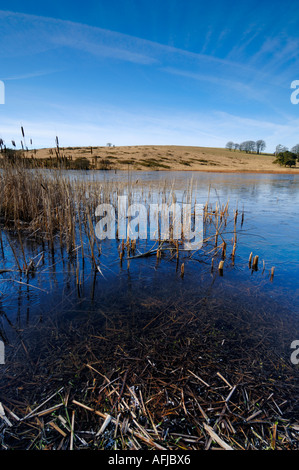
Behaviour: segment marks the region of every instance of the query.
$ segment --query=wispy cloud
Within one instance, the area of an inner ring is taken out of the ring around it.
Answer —
[[[213,40],[212,28],[207,27],[206,38],[200,53],[196,53],[105,29],[64,20],[31,15],[6,11],[0,11],[1,36],[0,41],[2,57],[16,57],[33,56],[42,52],[67,48],[88,54],[98,58],[119,60],[137,64],[161,67],[166,71],[173,73],[172,67],[179,68],[183,74],[197,73],[202,70],[211,76],[211,70],[214,75],[225,77],[228,73],[235,78],[235,83],[242,80],[245,87],[249,76],[252,81],[267,81],[273,84],[277,83],[280,73],[286,74],[285,66],[288,62],[297,60],[299,40],[276,36],[262,41],[262,31],[260,25],[252,25],[243,32],[244,38],[224,55],[217,56],[217,50],[212,54],[206,54],[208,43]],[[252,55],[248,58],[247,49],[257,37],[260,44]],[[216,42],[221,44],[224,37],[230,32],[228,27],[219,31]],[[228,86],[231,81],[227,80]]]
[[[24,80],[39,77],[49,75],[57,72],[63,70],[61,69],[58,69],[54,70],[40,70],[27,73],[19,74],[1,78],[5,81]]]
[[[3,63],[7,60],[14,65],[13,72],[7,73],[7,80],[12,82],[11,86],[22,80],[50,74],[80,64],[88,64],[91,70],[94,63],[128,64],[128,70],[141,70],[144,76],[153,71],[155,79],[177,85],[174,76],[185,78],[184,88],[193,87],[197,91],[203,83],[202,89],[210,91],[209,84],[216,89],[219,97],[224,96],[229,99],[221,103],[231,103],[231,109],[219,105],[218,109],[230,109],[226,114],[217,113],[213,92],[204,97],[208,106],[209,114],[191,113],[192,107],[180,110],[170,109],[165,101],[157,111],[149,103],[147,107],[133,107],[130,113],[120,108],[102,109],[102,117],[97,104],[85,113],[83,100],[75,103],[66,111],[59,109],[59,99],[50,103],[40,103],[41,93],[35,107],[42,119],[29,118],[30,112],[26,114],[33,136],[38,136],[40,145],[54,138],[56,134],[63,136],[67,145],[99,145],[96,135],[106,136],[105,140],[121,144],[147,143],[151,140],[157,143],[183,143],[187,145],[214,145],[223,146],[228,139],[267,138],[274,145],[276,140],[295,140],[295,129],[298,122],[289,118],[287,105],[282,112],[277,102],[287,84],[295,70],[294,65],[299,65],[298,50],[299,40],[273,30],[272,36],[263,37],[266,25],[261,20],[247,24],[239,41],[231,42],[234,24],[241,19],[236,16],[219,29],[206,25],[202,33],[202,43],[197,52],[182,49],[109,30],[64,20],[4,11],[0,11],[0,23],[1,29],[0,46]],[[5,116],[2,120],[0,130],[9,138],[13,138],[16,121]],[[259,116],[260,109],[264,111],[271,118],[262,120]],[[19,60],[24,65],[24,56],[27,60],[27,69],[18,67]],[[18,120],[18,103],[12,110]],[[243,109],[238,109],[238,100],[242,101]],[[259,111],[254,114],[253,101]],[[86,72],[82,66],[82,81]],[[221,25],[222,20],[219,16],[217,25]],[[51,96],[60,91],[58,86]],[[59,98],[63,97],[64,88],[59,94]],[[66,83],[70,76],[63,75]],[[226,40],[231,44],[225,49]],[[295,111],[293,106],[289,114]]]
[[[250,85],[250,80],[248,84],[245,81],[237,80],[233,78],[226,77],[221,74],[217,74],[217,75],[200,72],[195,72],[173,68],[174,67],[164,67],[162,70],[168,73],[181,76],[202,82],[205,82],[233,90],[252,99],[254,99],[260,102],[266,102],[264,94],[262,90],[257,90],[257,88]],[[268,105],[270,103],[267,101]]]
[[[25,54],[32,55],[48,50],[53,50],[64,47],[80,50],[96,56],[144,64],[170,65],[174,63],[180,63],[182,67],[189,65],[205,67],[210,64],[215,66],[231,68],[242,71],[253,71],[246,62],[242,63],[234,60],[230,57],[226,58],[203,53],[197,53],[167,45],[96,27],[64,20],[5,11],[0,11],[1,31],[0,43],[3,56],[21,56]],[[206,41],[209,41],[211,31],[208,31]],[[223,31],[220,36],[227,33]]]
[[[83,51],[96,56],[116,58],[120,60],[144,64],[152,64],[155,60],[155,56],[151,42],[142,40],[126,35],[95,27],[69,21],[57,19],[12,12],[0,11],[1,31],[2,32],[0,40],[2,55],[12,57],[37,54],[44,51],[66,47]]]

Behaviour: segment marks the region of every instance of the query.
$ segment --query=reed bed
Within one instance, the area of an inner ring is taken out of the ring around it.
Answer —
[[[52,252],[59,246],[71,253],[78,245],[84,258],[83,245],[87,243],[90,254],[94,260],[94,248],[97,242],[94,232],[96,207],[102,203],[108,203],[117,208],[118,196],[127,195],[129,203],[134,202],[140,202],[148,205],[153,202],[161,202],[171,204],[175,197],[173,185],[168,186],[164,183],[154,187],[143,188],[141,183],[129,181],[123,182],[107,181],[101,182],[76,178],[71,178],[58,170],[50,173],[41,171],[37,168],[29,169],[23,165],[21,160],[16,163],[6,162],[0,174],[0,220],[2,228],[18,234],[21,251],[27,267],[23,245],[24,241],[28,237],[47,245]],[[207,202],[204,208],[205,245],[214,238],[214,253],[222,252],[222,259],[226,258],[226,248],[228,243],[224,238],[229,218],[228,204],[220,206],[216,203],[215,209]],[[161,254],[164,250],[169,249],[169,243],[179,253],[178,241],[171,238],[163,246],[159,245],[155,253]],[[182,196],[186,202],[194,201],[192,182]],[[236,223],[237,215],[235,212],[234,221],[234,241],[232,255],[234,259],[237,244],[236,235]],[[22,263],[16,260],[19,269]],[[11,246],[13,252],[15,247]]]

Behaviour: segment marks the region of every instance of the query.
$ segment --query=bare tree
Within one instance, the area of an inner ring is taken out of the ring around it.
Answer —
[[[250,153],[252,153],[256,152],[256,142],[251,140],[249,141],[248,142],[248,148]]]
[[[288,151],[288,148],[287,147],[282,145],[283,144],[278,144],[276,147],[275,151],[275,155],[279,155],[277,154]]]
[[[240,144],[240,150],[245,151],[247,153],[251,153],[256,151],[256,145],[255,141],[248,140],[250,141],[245,141]]]
[[[226,148],[230,150],[232,150],[234,147],[234,143],[231,141],[230,141],[226,144]]]
[[[256,141],[256,148],[257,154],[261,154],[259,153],[261,152],[266,148],[266,144],[264,140],[260,140]]]
[[[296,144],[291,150],[291,152],[295,153],[298,157],[299,155],[299,144]]]

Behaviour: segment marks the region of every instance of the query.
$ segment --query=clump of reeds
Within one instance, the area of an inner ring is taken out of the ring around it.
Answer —
[[[70,251],[76,244],[78,224],[77,224],[80,211],[86,211],[94,202],[90,195],[86,196],[86,187],[63,177],[60,172],[46,173],[37,169],[33,170],[27,169],[21,161],[17,164],[4,163],[0,175],[0,214],[1,222],[4,227],[17,232],[28,233],[47,242],[54,249],[55,240],[59,238],[61,244],[65,245]]]
[[[148,205],[153,202],[171,203],[176,201],[176,196],[173,190],[174,183],[160,182],[153,187],[129,179],[125,181],[99,181],[90,179],[68,177],[64,171],[42,169],[38,167],[28,168],[27,164],[20,156],[12,160],[3,159],[0,177],[0,221],[3,226],[15,231],[19,234],[25,269],[27,264],[20,234],[26,232],[45,243],[47,242],[53,254],[57,245],[69,252],[80,249],[83,261],[85,257],[85,250],[88,250],[92,265],[97,271],[98,257],[102,252],[94,230],[96,207],[102,203],[111,203],[116,209],[119,195],[127,195],[129,204],[137,201]],[[238,240],[238,209],[229,217],[229,203],[221,204],[217,200],[214,206],[208,200],[203,209],[203,244],[199,255],[212,258],[211,272],[213,271],[214,261],[218,260],[218,271],[221,276],[224,270],[224,264],[229,252],[232,265],[235,265]],[[171,230],[169,240],[162,240],[159,228],[155,247],[145,252],[136,252],[136,241],[128,239],[126,245],[122,244],[119,254],[121,264],[127,250],[127,259],[145,257],[155,255],[159,261],[166,252],[178,262],[181,253],[184,249],[178,241],[174,239]],[[183,202],[194,202],[192,180],[182,197]],[[258,271],[258,257],[251,254],[249,260],[249,267],[254,271]],[[57,143],[56,160],[62,159]],[[241,228],[244,222],[244,209],[241,222]],[[183,270],[187,267],[183,263]],[[184,272],[180,274],[184,277]]]

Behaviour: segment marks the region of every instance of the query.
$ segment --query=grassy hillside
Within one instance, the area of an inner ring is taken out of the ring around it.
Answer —
[[[60,155],[72,163],[72,167],[84,168],[88,166],[91,168],[113,170],[180,170],[230,172],[268,172],[299,173],[299,166],[291,169],[282,167],[273,163],[276,156],[269,154],[247,154],[243,152],[218,148],[214,148],[179,146],[123,146],[121,147],[75,147],[59,148]],[[56,148],[51,149],[41,149],[34,151],[29,150],[26,154],[29,158],[45,159],[53,162],[56,158]]]

